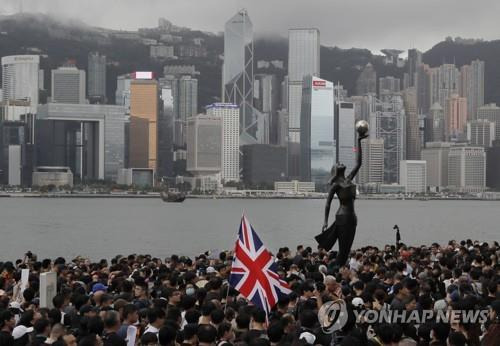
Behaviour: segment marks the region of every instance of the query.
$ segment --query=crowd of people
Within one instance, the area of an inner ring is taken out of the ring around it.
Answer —
[[[489,244],[469,240],[460,242],[450,241],[447,245],[413,246],[386,246],[382,248],[368,246],[351,252],[348,262],[342,267],[335,266],[336,252],[299,246],[295,249],[282,248],[274,254],[278,267],[278,273],[290,286],[292,293],[280,299],[269,314],[248,302],[238,291],[228,285],[233,253],[227,251],[216,255],[207,253],[192,258],[175,255],[162,259],[146,255],[116,256],[109,261],[105,259],[95,262],[80,256],[69,261],[62,258],[42,259],[31,253],[14,262],[0,262],[0,346],[17,345],[130,345],[256,345],[448,345],[452,346],[475,345],[500,345],[500,248],[497,242]],[[432,318],[412,322],[390,323],[357,318],[355,312],[363,309],[404,311],[408,312],[441,311],[449,314],[451,310],[470,311],[487,310],[486,318],[481,321],[437,321]],[[344,301],[349,317],[339,330],[331,331],[321,324],[317,314],[325,303]],[[57,276],[57,289],[51,301],[43,305],[40,293],[40,274],[54,271]],[[22,269],[29,269],[27,284],[22,281]]]

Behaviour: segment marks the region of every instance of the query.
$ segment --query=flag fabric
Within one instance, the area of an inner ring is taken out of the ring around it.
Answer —
[[[274,258],[265,247],[255,231],[243,214],[239,230],[238,238],[236,242],[231,271],[229,279],[229,284],[237,290],[255,305],[263,309],[268,314],[279,299],[280,297],[288,295],[291,291],[288,285],[285,281],[281,280],[277,272],[278,268]]]

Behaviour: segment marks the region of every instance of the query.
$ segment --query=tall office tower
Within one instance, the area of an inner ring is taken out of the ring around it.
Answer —
[[[476,60],[473,60],[470,65],[465,65],[461,67],[460,92],[460,96],[467,99],[467,112],[468,120],[473,120],[477,118],[477,112],[480,107],[484,105],[484,79],[485,65],[484,61]]]
[[[355,152],[356,148],[355,129],[355,116],[354,103],[350,102],[336,102],[334,126],[334,135],[336,150],[336,161],[346,165],[346,172],[350,172],[355,166]]]
[[[308,76],[304,78],[302,95],[300,139],[300,176],[303,181],[312,181],[320,185],[326,184],[330,175],[331,169],[335,163],[334,124],[334,102],[333,83],[316,77]]]
[[[440,102],[439,94],[440,84],[439,78],[440,74],[440,70],[440,67],[430,68],[428,69],[429,83],[429,103],[431,106],[438,102],[444,110],[444,104],[443,106]]]
[[[177,82],[177,88],[173,90],[176,102],[174,100],[174,107],[176,115],[174,121],[174,141],[177,146],[186,147],[186,123],[188,118],[197,114],[198,104],[198,80],[189,76],[182,76]]]
[[[277,139],[278,145],[287,147],[288,145],[288,114],[287,110],[278,110],[278,137]]]
[[[430,86],[430,68],[427,64],[422,64],[417,67],[415,77],[416,86],[417,92],[417,109],[420,114],[424,114],[428,115],[430,110],[431,103]]]
[[[486,154],[483,147],[451,147],[449,151],[448,166],[448,186],[451,190],[459,192],[480,192],[484,191],[486,184]]]
[[[101,55],[97,52],[90,52],[88,56],[88,66],[87,75],[88,81],[87,90],[89,98],[92,102],[106,103],[106,56]]]
[[[404,160],[406,155],[406,121],[402,97],[398,94],[394,94],[382,101],[377,100],[375,110],[370,116],[370,136],[373,138],[382,138],[384,141],[384,183],[397,183],[399,180],[399,165],[400,161]]]
[[[337,84],[335,85],[334,86],[334,97],[336,101],[347,101],[348,97],[348,91],[345,89],[344,89],[343,85]]]
[[[438,98],[440,105],[444,108],[446,114],[447,101],[451,96],[455,94],[459,94],[460,75],[459,71],[454,64],[444,64],[439,67],[438,78]]]
[[[16,55],[14,56],[6,56],[1,58],[2,72],[2,100],[6,102],[22,100],[29,101],[32,113],[36,113],[38,103],[39,89],[39,63],[40,59],[38,55]]]
[[[64,103],[81,104],[86,103],[86,90],[85,86],[86,82],[85,74],[85,70],[79,70],[73,63],[69,63],[55,70],[52,70],[52,75],[51,96],[52,94],[51,102],[56,103]]]
[[[495,138],[499,140],[500,140],[500,107],[498,107],[495,103],[491,103],[483,106],[478,109],[477,116],[478,119],[485,119],[495,123],[496,125],[496,131]]]
[[[132,80],[134,79],[133,74],[124,74],[126,75],[121,75],[117,77],[117,86],[115,94],[115,105],[125,106],[128,113],[130,108],[130,85]]]
[[[240,109],[237,105],[225,103],[216,103],[206,107],[207,116],[218,117],[222,118],[222,148],[221,179],[225,182],[233,181],[238,183],[240,179],[239,169],[240,171],[240,163],[239,148],[240,144],[239,139],[239,113]]]
[[[409,77],[409,86],[411,87],[416,86],[416,75],[417,69],[422,63],[422,52],[416,49],[409,49],[408,52],[408,69],[407,69]]]
[[[288,67],[288,122],[289,129],[288,138],[288,159],[289,163],[288,172],[290,178],[297,178],[300,174],[300,148],[301,126],[301,106],[303,83],[304,77],[309,76],[319,77],[320,73],[320,34],[318,29],[309,28],[311,29],[289,29],[289,36]]]
[[[161,83],[160,88],[161,107],[158,116],[158,165],[156,174],[159,178],[173,176],[174,174],[173,129],[174,111],[174,95],[172,85]]]
[[[221,117],[201,114],[190,118],[187,121],[188,125],[187,130],[187,170],[195,175],[201,176],[206,175],[213,175],[221,173],[222,158],[223,128]]]
[[[388,77],[383,77],[379,78],[379,98],[382,93],[386,93],[387,92],[392,93],[399,92],[400,90],[400,80],[401,79],[390,76],[386,76]]]
[[[426,161],[422,160],[404,160],[400,162],[400,177],[399,184],[406,187],[405,188],[406,193],[425,193],[427,189],[427,165]]]
[[[486,181],[486,185],[491,189],[498,191],[500,191],[500,173],[499,175],[500,169],[500,140],[495,140],[492,147],[486,149],[487,151],[487,156],[486,160],[487,164]]]
[[[359,95],[372,94],[376,94],[377,90],[377,83],[376,72],[372,64],[368,63],[364,68],[360,74],[356,82],[356,94]]]
[[[289,87],[288,82],[288,76],[285,76],[282,82],[281,83],[281,92],[280,97],[281,95],[280,104],[280,109],[288,110],[288,100],[289,102],[288,91]]]
[[[362,156],[363,164],[360,169],[358,177],[358,181],[360,184],[377,183],[384,183],[384,139],[379,139],[369,138],[361,141],[362,151]]]
[[[253,106],[253,91],[254,83],[253,60],[254,56],[253,45],[253,26],[246,10],[241,10],[236,14],[225,24],[224,39],[224,59],[222,81],[222,102],[231,103],[240,106],[240,128],[241,144],[252,144],[257,142],[257,121]]]
[[[426,144],[426,148],[422,149],[421,155],[422,159],[427,162],[427,185],[437,192],[448,186],[448,159],[451,143],[447,142],[430,142]]]
[[[157,127],[159,107],[159,98],[158,81],[151,79],[136,79],[131,82],[130,89],[130,119],[129,142],[129,168],[151,168],[156,170],[158,158],[157,156],[158,142],[157,136],[158,132]]]
[[[38,166],[65,166],[70,167],[73,174],[83,180],[91,180],[104,179],[112,181],[117,181],[118,171],[125,167],[125,127],[128,121],[125,108],[121,106],[109,105],[74,104],[49,103],[40,106],[36,124],[37,152],[37,160]]]
[[[445,108],[446,138],[456,140],[460,140],[465,137],[465,133],[467,120],[467,99],[459,96],[458,94],[453,94],[447,101],[447,105]]]
[[[410,87],[403,92],[404,103],[406,118],[406,156],[407,160],[420,160],[420,150],[421,146],[419,130],[419,122],[417,110],[417,91],[416,87]]]
[[[268,115],[269,123],[269,143],[276,144],[278,137],[278,119],[277,112],[279,108],[279,101],[280,87],[276,75],[264,74],[255,74],[254,89],[254,102],[255,108],[264,114]]]
[[[376,102],[376,97],[371,94],[369,95],[355,96],[351,96],[348,100],[354,103],[355,115],[355,121],[364,120],[369,121],[370,114],[374,111],[374,106]]]
[[[431,138],[433,142],[441,142],[445,141],[445,119],[443,107],[437,102],[431,106],[430,111],[430,116],[432,127],[432,134]]]
[[[472,146],[477,146],[490,147],[495,139],[496,125],[495,123],[484,119],[478,119],[467,122],[467,139]]]

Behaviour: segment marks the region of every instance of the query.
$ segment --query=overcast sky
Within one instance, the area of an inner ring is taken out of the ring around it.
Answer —
[[[286,36],[289,27],[316,27],[320,29],[322,44],[345,48],[358,47],[378,51],[383,48],[396,48],[400,49],[417,48],[425,51],[447,36],[460,36],[466,38],[483,38],[489,40],[500,38],[500,26],[498,22],[500,7],[500,0],[287,0],[0,0],[0,14],[11,14],[19,11],[22,1],[24,12],[37,12],[78,19],[90,25],[118,29],[133,29],[156,26],[159,17],[165,17],[175,24],[201,30],[216,32],[222,31],[225,23],[238,9],[246,8],[254,25],[256,35],[270,33]]]

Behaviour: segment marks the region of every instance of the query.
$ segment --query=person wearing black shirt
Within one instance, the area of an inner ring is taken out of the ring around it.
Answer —
[[[120,318],[118,312],[114,311],[107,311],[103,320],[104,324],[103,345],[106,346],[126,346],[127,344],[125,340],[122,337],[118,336],[117,332],[120,328],[121,324],[120,323]]]
[[[15,326],[15,319],[13,314],[9,311],[4,311],[0,313],[0,345],[5,346],[10,346],[14,345],[14,339],[12,336],[12,331]]]

